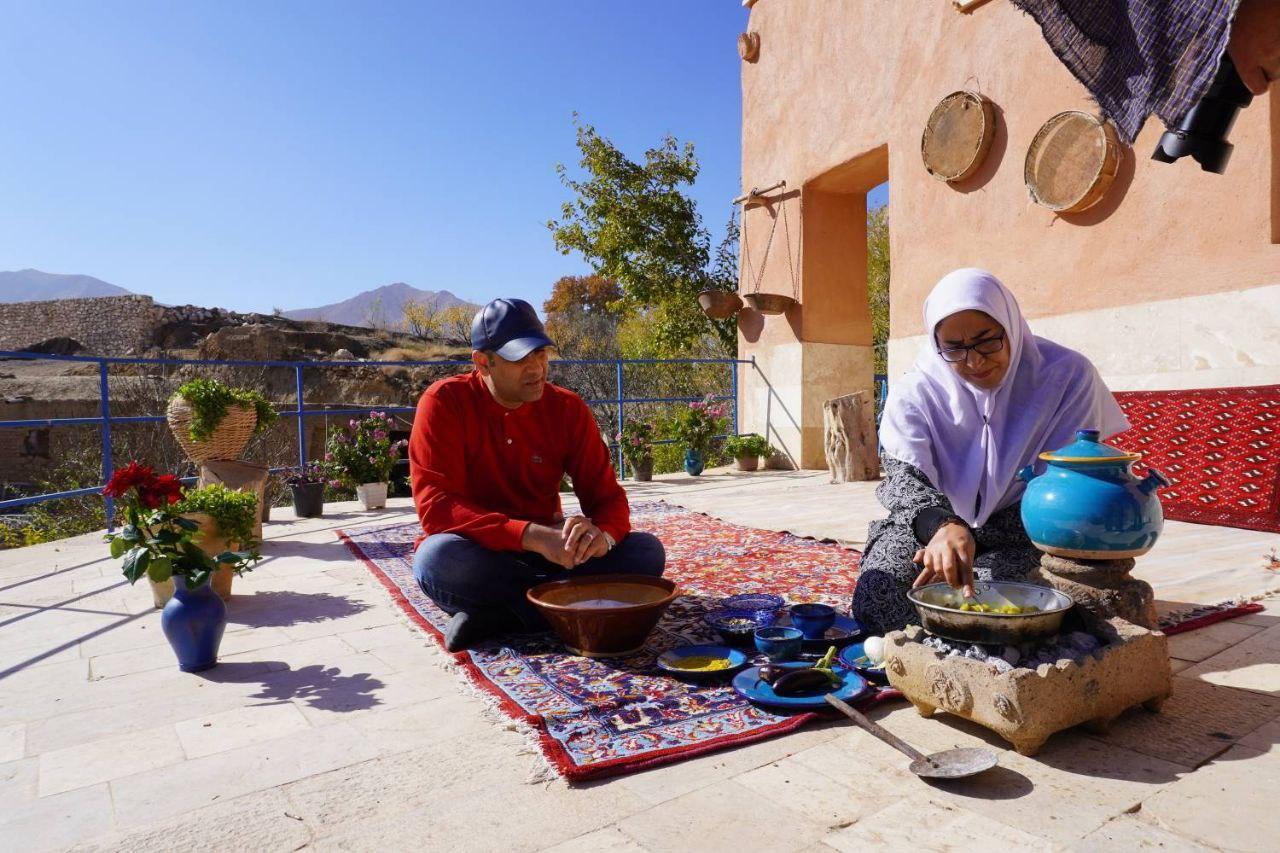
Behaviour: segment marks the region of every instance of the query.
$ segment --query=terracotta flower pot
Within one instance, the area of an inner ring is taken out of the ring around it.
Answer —
[[[188,513],[183,516],[200,525],[202,535],[197,544],[205,554],[213,558],[227,551],[236,551],[240,544],[232,542],[221,535],[219,527],[213,517],[205,513]],[[232,593],[232,584],[235,574],[228,564],[219,564],[210,582],[213,589],[223,601],[228,601]]]
[[[736,466],[739,471],[755,471],[758,469],[759,459],[757,456],[742,456],[736,458]]]

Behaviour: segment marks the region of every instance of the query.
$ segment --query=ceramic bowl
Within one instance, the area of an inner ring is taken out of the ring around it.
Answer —
[[[793,605],[788,609],[792,626],[800,630],[806,640],[822,639],[835,622],[836,614],[835,608],[821,603],[805,603]]]
[[[800,655],[802,648],[803,634],[799,629],[791,627],[784,627],[773,626],[757,629],[754,634],[755,644],[758,651],[766,656],[772,661],[776,662],[793,660]]]
[[[533,587],[526,594],[529,601],[537,607],[571,653],[589,657],[604,657],[628,655],[639,651],[667,607],[677,594],[676,584],[668,579],[636,575],[615,574],[587,576],[554,581]]]
[[[737,611],[720,608],[709,612],[703,618],[705,623],[714,630],[726,644],[739,647],[750,647],[753,643],[755,629],[773,625],[777,617],[776,611]]]
[[[726,597],[717,604],[721,608],[736,611],[776,611],[782,608],[784,604],[784,599],[776,595],[764,593],[747,593]]]

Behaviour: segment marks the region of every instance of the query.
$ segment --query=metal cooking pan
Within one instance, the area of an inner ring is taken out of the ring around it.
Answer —
[[[953,641],[997,645],[1018,645],[1024,642],[1051,636],[1060,632],[1063,619],[1074,603],[1068,596],[1054,589],[1022,582],[978,581],[974,583],[975,596],[971,599],[964,599],[959,591],[944,583],[931,584],[909,592],[908,597],[916,607],[923,628],[931,634]],[[1038,612],[1023,614],[984,613],[954,609],[966,601],[998,606],[1008,604],[1037,607]]]

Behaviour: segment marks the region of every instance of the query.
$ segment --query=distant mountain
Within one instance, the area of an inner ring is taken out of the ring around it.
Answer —
[[[289,310],[282,313],[285,317],[300,320],[321,320],[327,322],[369,327],[378,326],[398,327],[402,320],[405,302],[412,300],[435,305],[440,308],[471,304],[446,290],[436,292],[415,288],[403,282],[397,282],[360,293],[343,301],[317,307]]]
[[[6,303],[60,299],[110,296],[127,294],[131,291],[86,275],[61,274],[47,273],[32,268],[18,271],[0,271],[0,303]]]

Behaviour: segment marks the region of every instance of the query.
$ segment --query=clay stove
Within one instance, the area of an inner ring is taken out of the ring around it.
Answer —
[[[1155,628],[1154,594],[1149,584],[1129,576],[1134,560],[1088,560],[1046,555],[1031,582],[1051,586],[1070,596],[1076,605],[1069,616],[1072,628],[1096,638],[1101,646],[1088,653],[1065,654],[1051,663],[1032,658],[1033,666],[1002,663],[942,650],[945,646],[916,625],[886,636],[886,668],[891,685],[902,691],[924,717],[940,709],[985,726],[1008,740],[1020,754],[1034,755],[1053,733],[1084,723],[1091,731],[1103,731],[1126,709],[1139,705],[1155,713],[1173,690],[1166,636]]]

